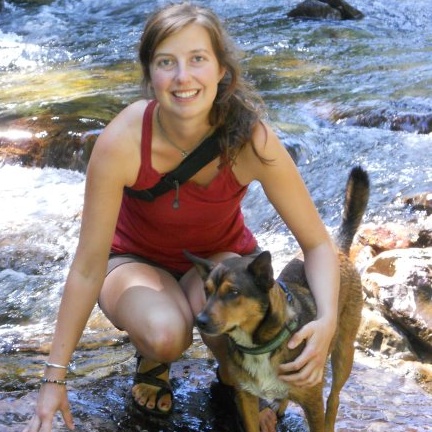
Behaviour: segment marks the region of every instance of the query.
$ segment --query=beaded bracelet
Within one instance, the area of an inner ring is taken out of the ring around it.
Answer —
[[[68,381],[64,380],[51,379],[45,378],[41,378],[40,381],[41,384],[49,384],[66,385]]]
[[[62,369],[68,369],[69,367],[69,365],[65,366],[53,363],[45,362],[44,361],[44,365],[47,367]]]

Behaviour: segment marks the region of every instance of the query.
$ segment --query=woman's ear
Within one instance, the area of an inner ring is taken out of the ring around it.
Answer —
[[[225,75],[227,71],[226,67],[222,67],[221,65],[219,74],[219,78],[218,82],[220,82],[223,78]]]

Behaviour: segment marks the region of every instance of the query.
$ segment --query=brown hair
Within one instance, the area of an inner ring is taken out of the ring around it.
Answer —
[[[227,70],[219,84],[217,94],[212,108],[210,112],[210,124],[220,128],[222,134],[220,143],[223,153],[227,159],[232,160],[240,149],[244,147],[248,142],[252,142],[252,129],[260,120],[263,114],[263,103],[257,92],[243,80],[238,53],[216,14],[207,8],[184,2],[163,7],[152,14],[148,20],[141,38],[139,49],[139,57],[143,72],[143,85],[146,96],[151,95],[150,65],[153,59],[156,48],[166,38],[193,23],[201,25],[209,34],[213,49],[220,65]]]

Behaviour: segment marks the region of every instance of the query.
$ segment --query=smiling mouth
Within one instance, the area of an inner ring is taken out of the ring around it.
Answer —
[[[173,95],[177,98],[183,99],[187,99],[191,98],[195,96],[199,93],[199,90],[191,90],[189,91],[181,91],[173,92]]]

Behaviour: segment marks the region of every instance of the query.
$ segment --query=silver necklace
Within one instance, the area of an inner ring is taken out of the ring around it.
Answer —
[[[160,130],[162,134],[164,139],[181,153],[183,159],[184,159],[197,147],[209,136],[210,136],[213,131],[212,127],[209,132],[205,134],[205,136],[189,151],[185,150],[172,141],[168,136],[166,131],[163,126],[161,122],[160,115],[160,107],[158,107],[156,115],[157,123]]]

